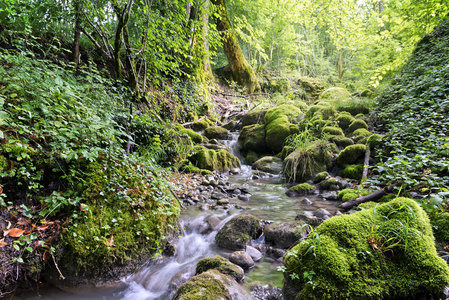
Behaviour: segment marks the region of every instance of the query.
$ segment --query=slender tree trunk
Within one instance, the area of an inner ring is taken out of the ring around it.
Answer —
[[[244,86],[248,94],[260,89],[258,81],[254,71],[245,58],[228,18],[226,9],[225,0],[210,0],[215,6],[220,17],[215,19],[216,21],[217,29],[219,32],[222,40],[224,51],[232,73],[233,79],[240,85]]]
[[[80,54],[79,43],[80,45],[81,27],[81,5],[80,0],[74,0],[75,22],[74,40],[73,44],[72,53],[72,60],[75,64],[75,76],[79,75]]]

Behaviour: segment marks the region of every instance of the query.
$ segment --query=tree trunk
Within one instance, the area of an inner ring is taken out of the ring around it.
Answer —
[[[79,75],[80,54],[79,43],[80,45],[81,27],[81,13],[80,0],[75,0],[74,2],[75,20],[75,24],[74,39],[72,51],[72,60],[75,64],[75,76]]]
[[[227,15],[225,0],[210,0],[215,6],[220,17],[215,19],[217,27],[221,37],[225,54],[232,72],[233,79],[240,85],[244,86],[248,94],[260,89],[258,81],[253,69],[246,60],[233,30]]]
[[[384,188],[369,195],[357,198],[357,199],[350,200],[341,204],[340,208],[347,210],[348,210],[362,203],[371,201],[375,201],[381,198],[389,193],[393,191],[393,190],[396,185],[391,185],[391,186]]]

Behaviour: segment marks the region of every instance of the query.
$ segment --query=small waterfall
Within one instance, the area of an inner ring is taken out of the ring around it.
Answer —
[[[176,289],[194,275],[197,261],[203,258],[210,257],[218,254],[213,246],[214,240],[217,230],[205,235],[198,233],[204,223],[205,215],[191,220],[182,222],[183,231],[183,236],[177,241],[175,246],[176,250],[175,256],[171,258],[161,258],[159,262],[143,268],[137,273],[126,279],[126,281],[129,285],[127,289],[114,295],[116,298],[135,300],[171,299],[172,295]],[[220,228],[235,215],[230,215],[220,222],[219,228]],[[214,215],[218,217],[223,217],[223,215]]]

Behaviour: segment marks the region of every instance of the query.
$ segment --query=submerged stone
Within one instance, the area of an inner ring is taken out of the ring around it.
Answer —
[[[257,239],[262,232],[262,227],[258,218],[251,215],[240,215],[233,218],[224,225],[218,232],[215,238],[215,240],[219,246],[225,248],[233,250],[237,250],[244,249],[245,245],[249,243],[251,239]]]

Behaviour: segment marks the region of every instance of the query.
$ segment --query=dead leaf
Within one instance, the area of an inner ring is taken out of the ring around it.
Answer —
[[[19,218],[18,222],[16,223],[23,226],[25,226],[29,225],[31,221],[28,219],[23,218]]]
[[[113,236],[112,234],[110,238],[105,240],[104,242],[106,246],[110,247],[111,246],[115,246],[114,239],[113,241]]]
[[[9,244],[5,242],[4,243],[4,238],[0,240],[0,247],[4,247],[5,246]]]
[[[25,231],[26,230],[24,230],[17,228],[11,228],[13,229],[5,230],[4,231],[4,235],[5,237],[9,235],[11,237],[18,237],[22,236]]]
[[[43,255],[43,260],[47,263],[49,261],[50,255],[46,250]]]
[[[1,185],[0,186],[0,194],[4,193],[3,192],[3,189]]]

